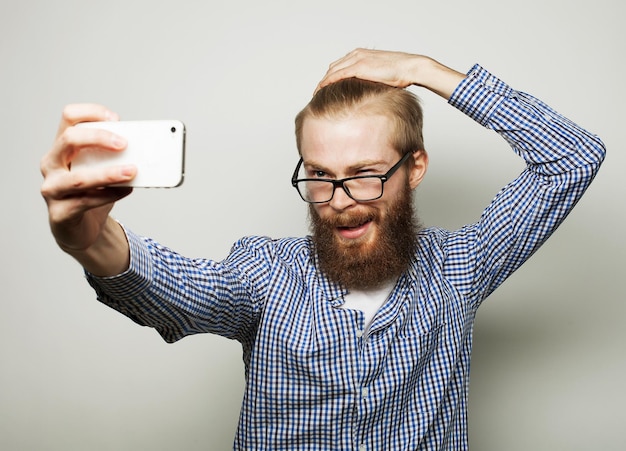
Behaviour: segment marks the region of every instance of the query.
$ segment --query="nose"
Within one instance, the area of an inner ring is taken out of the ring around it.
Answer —
[[[341,211],[355,204],[357,202],[348,195],[342,186],[337,186],[334,191],[333,198],[329,201],[329,205],[334,209],[338,211]]]

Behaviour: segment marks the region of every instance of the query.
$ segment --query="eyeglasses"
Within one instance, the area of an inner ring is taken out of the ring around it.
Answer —
[[[379,199],[383,194],[384,183],[388,181],[392,176],[413,153],[408,151],[387,173],[379,175],[370,175],[350,177],[338,180],[331,179],[311,178],[297,179],[304,160],[300,158],[292,177],[291,183],[297,190],[300,196],[305,202],[315,204],[328,202],[333,198],[336,188],[341,187],[349,197],[356,201],[364,202]]]

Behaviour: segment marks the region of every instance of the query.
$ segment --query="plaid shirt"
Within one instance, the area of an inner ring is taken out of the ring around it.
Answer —
[[[529,95],[513,89],[479,66],[474,66],[448,102],[484,126],[497,131],[528,164],[523,173],[499,193],[477,222],[454,232],[433,228],[420,231],[415,259],[375,317],[366,336],[362,312],[341,308],[345,291],[320,274],[310,238],[273,239],[249,236],[236,243],[228,257],[222,262],[186,259],[152,240],[127,232],[131,250],[131,269],[119,276],[103,279],[88,276],[100,300],[143,325],[154,327],[169,343],[189,334],[208,332],[238,340],[242,343],[246,377],[246,387],[234,448],[249,450],[467,450],[467,406],[472,333],[476,310],[483,300],[533,253],[565,218],[595,176],[605,152],[601,141]]]

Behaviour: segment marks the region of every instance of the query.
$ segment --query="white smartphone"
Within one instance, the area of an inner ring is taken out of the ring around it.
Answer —
[[[86,166],[91,167],[102,167],[131,164],[137,167],[136,177],[130,182],[118,185],[147,188],[170,188],[180,186],[184,178],[185,137],[186,133],[185,125],[181,121],[175,120],[150,120],[142,121],[85,122],[75,125],[79,127],[88,127],[108,130],[125,138],[128,143],[127,148],[121,152],[116,152],[94,149],[85,149],[80,151],[71,162],[71,170],[78,170]]]

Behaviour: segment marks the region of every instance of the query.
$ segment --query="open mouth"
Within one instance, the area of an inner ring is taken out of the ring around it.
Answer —
[[[345,225],[337,226],[337,228],[339,235],[345,238],[350,239],[354,239],[358,238],[362,236],[367,232],[372,221],[369,219],[354,225]]]
[[[363,226],[372,221],[369,219],[367,219],[353,225],[352,224],[342,225],[338,225],[337,228],[341,230],[345,230],[356,229]]]

